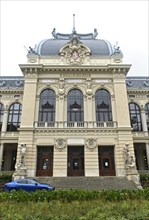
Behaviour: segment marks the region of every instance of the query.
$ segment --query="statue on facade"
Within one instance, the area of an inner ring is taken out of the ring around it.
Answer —
[[[120,46],[119,48],[118,43],[117,41],[115,46],[114,44],[114,54],[116,54],[121,53]]]
[[[124,157],[125,161],[125,165],[126,173],[128,180],[130,180],[134,182],[135,182],[136,185],[138,189],[142,189],[142,187],[140,183],[140,178],[138,173],[136,169],[136,164],[135,157],[132,155],[130,155],[129,146],[129,144],[126,144],[123,149]]]
[[[56,32],[56,28],[53,28],[52,32],[52,36],[54,37],[55,40],[57,37]]]
[[[37,55],[39,54],[35,51],[36,45],[35,46],[33,49],[30,45],[29,47],[30,48],[26,50],[28,50],[28,54],[33,54]]]
[[[96,28],[95,27],[93,35],[93,39],[95,39],[97,37],[98,33]]]
[[[20,153],[21,157],[19,161],[16,163],[15,168],[15,173],[13,175],[13,179],[15,179],[24,178],[26,175],[26,171],[25,160],[26,148],[26,144],[22,144],[18,147],[20,148]]]
[[[21,164],[24,165],[25,165],[25,160],[26,148],[26,144],[21,144],[20,147],[21,160]]]
[[[126,144],[123,149],[124,156],[125,166],[128,166],[129,162],[130,153],[129,150],[128,146],[130,145]]]
[[[135,161],[134,156],[130,155],[129,146],[129,144],[126,144],[123,149],[125,164],[126,168],[134,168],[135,166]]]

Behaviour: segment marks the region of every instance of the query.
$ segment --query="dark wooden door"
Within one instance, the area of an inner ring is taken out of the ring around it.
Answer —
[[[73,146],[68,146],[68,176],[84,176],[84,147],[82,146],[77,147]]]
[[[100,176],[115,176],[115,171],[114,154],[114,147],[112,146],[101,146],[101,148],[100,146],[98,150],[99,156],[99,170]]]
[[[52,176],[53,174],[53,147],[51,146],[48,146],[44,147],[38,147],[37,150],[37,168],[36,175],[39,176]]]

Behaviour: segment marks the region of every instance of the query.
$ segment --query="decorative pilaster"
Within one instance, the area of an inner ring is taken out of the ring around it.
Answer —
[[[61,138],[57,138],[59,139],[55,139],[55,147],[54,151],[53,166],[53,176],[56,177],[66,177],[67,175],[67,146],[66,148],[67,144],[67,139]]]
[[[93,176],[96,177],[94,176],[99,176],[99,167],[98,158],[98,154],[97,139],[93,138],[87,138],[89,139],[85,139],[85,176],[91,176],[89,177]]]

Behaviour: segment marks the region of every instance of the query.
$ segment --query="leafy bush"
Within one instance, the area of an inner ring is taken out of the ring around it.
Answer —
[[[55,201],[58,200],[62,202],[83,201],[95,200],[108,201],[110,202],[115,201],[120,201],[137,199],[141,200],[142,199],[149,200],[149,188],[146,188],[142,190],[104,190],[100,191],[90,190],[81,190],[77,189],[67,190],[59,190],[43,192],[42,191],[38,191],[31,193],[26,192],[24,191],[20,191],[12,193],[4,192],[0,193],[0,201],[7,201],[26,202],[33,202],[37,203],[38,202],[42,202],[46,201],[49,202],[53,200]]]
[[[0,182],[4,182],[8,181],[8,182],[12,180],[12,175],[8,174],[1,174],[0,177]]]
[[[149,188],[149,174],[141,174],[140,177],[140,181],[143,188]]]
[[[143,181],[149,181],[149,174],[140,174],[140,180]]]

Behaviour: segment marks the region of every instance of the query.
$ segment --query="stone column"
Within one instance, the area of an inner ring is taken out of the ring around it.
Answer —
[[[141,112],[142,125],[143,131],[146,132],[144,133],[148,135],[147,121],[146,120],[145,109],[143,108],[142,107]]]
[[[111,95],[111,100],[112,114],[112,121],[116,121],[116,114],[115,103],[115,99],[114,95]]]
[[[8,108],[7,106],[4,110],[4,115],[2,125],[2,131],[1,129],[2,134],[6,132],[7,128],[8,114]]]
[[[143,131],[145,132],[145,136],[148,136],[148,131],[146,117],[145,113],[145,109],[143,108],[141,108],[141,112],[142,124]],[[148,170],[149,168],[149,143],[146,143],[146,152],[147,158]]]
[[[3,156],[4,144],[0,144],[0,172],[2,169],[2,162]]]

